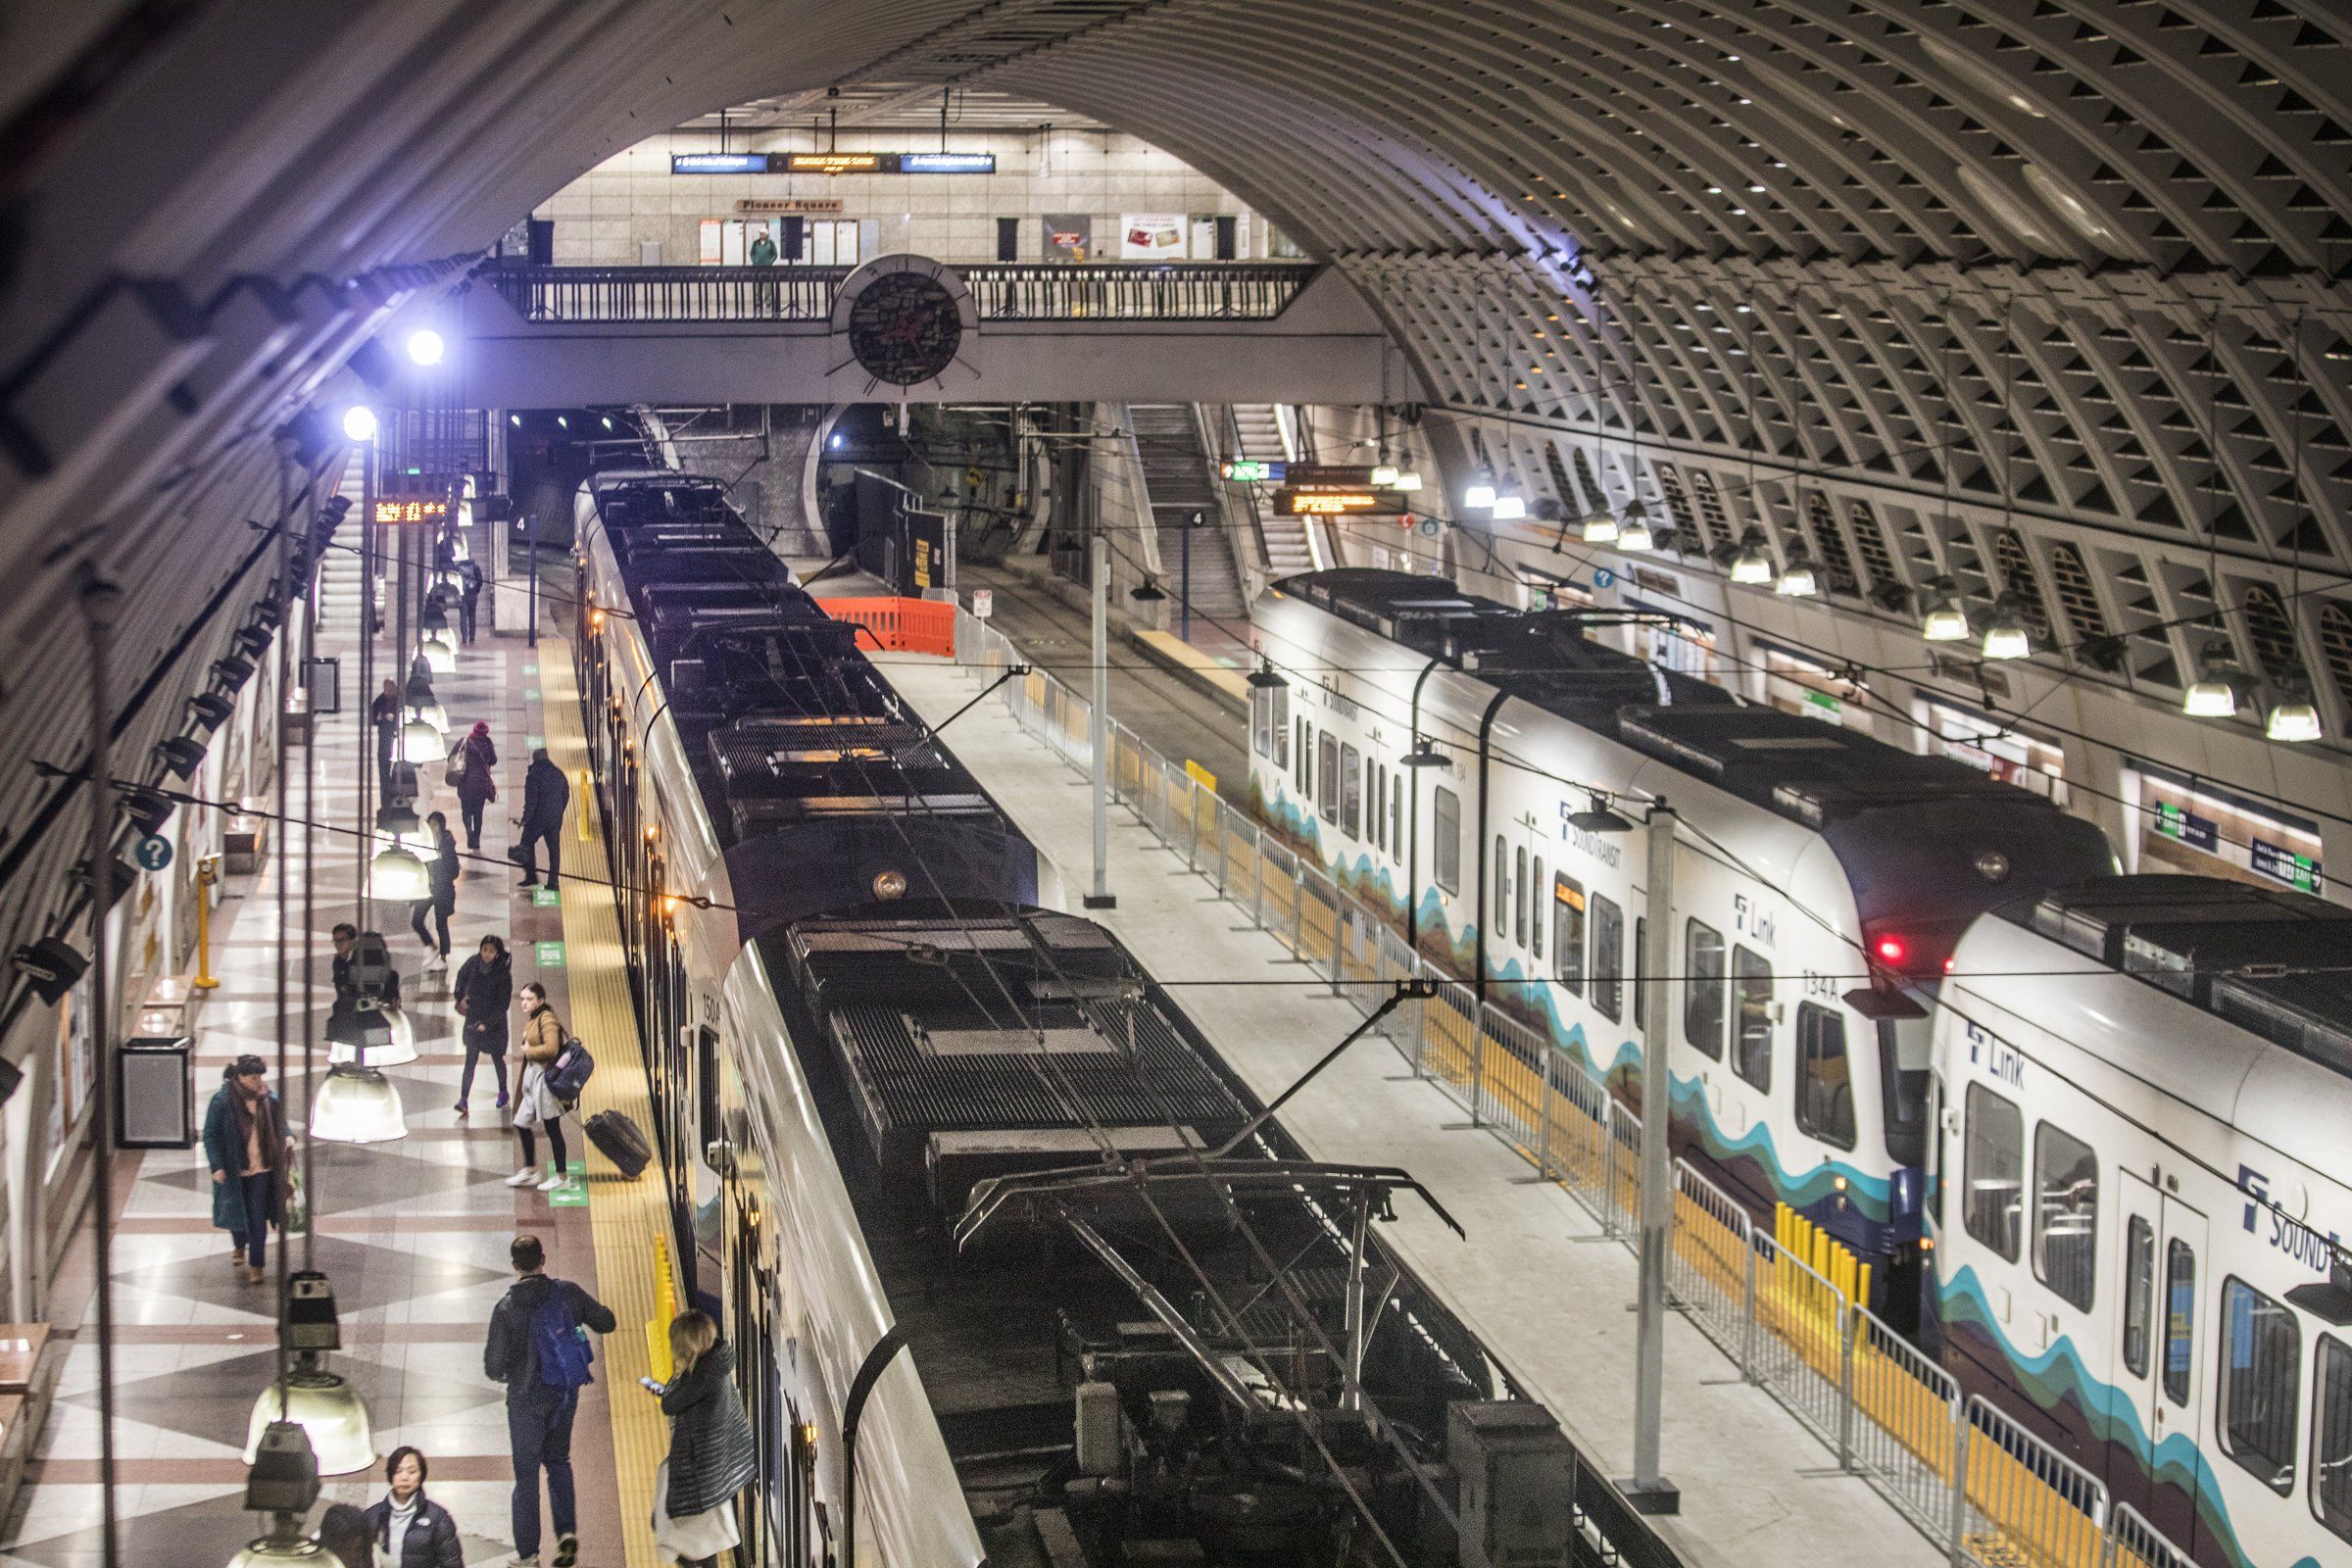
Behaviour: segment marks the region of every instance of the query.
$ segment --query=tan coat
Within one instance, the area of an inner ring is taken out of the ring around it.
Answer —
[[[563,1025],[551,1004],[526,1014],[516,1054],[524,1062],[544,1068],[552,1064],[561,1054],[565,1036]]]

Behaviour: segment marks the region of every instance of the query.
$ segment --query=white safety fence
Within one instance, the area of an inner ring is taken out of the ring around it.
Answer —
[[[1670,1297],[1749,1379],[1766,1390],[1964,1568],[2192,1568],[2191,1559],[2127,1504],[2110,1507],[2104,1485],[1980,1397],[1964,1397],[1949,1374],[1753,1222],[1747,1210],[1685,1161],[1677,1159]],[[1179,764],[1164,759],[1114,717],[1108,725],[1112,797],[1312,973],[1368,1014],[1404,980],[1427,981],[1433,994],[1395,1008],[1378,1029],[1408,1064],[1586,1205],[1608,1235],[1631,1243],[1638,1229],[1640,1118],[1569,1052],[1476,998],[1473,989],[1408,949],[1394,926]],[[1089,701],[1052,674],[1035,668],[1003,687],[1013,718],[1082,772],[1092,768]],[[959,610],[956,661],[991,680],[1025,661],[1004,635]]]

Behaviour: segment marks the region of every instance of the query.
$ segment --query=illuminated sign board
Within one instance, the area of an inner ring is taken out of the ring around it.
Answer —
[[[971,152],[931,152],[898,154],[899,171],[904,173],[992,173],[996,172],[996,157],[993,153]]]
[[[834,174],[894,172],[895,155],[867,152],[808,152],[783,155],[783,172]]]
[[[1238,459],[1223,462],[1220,466],[1220,475],[1227,480],[1247,483],[1265,482],[1279,478],[1285,465],[1279,462],[1269,463],[1261,460]]]
[[[691,153],[671,155],[671,172],[673,175],[716,175],[761,173],[769,172],[771,168],[770,155],[763,153]]]
[[[432,499],[385,497],[375,501],[374,519],[378,525],[393,525],[407,523],[436,522],[446,519],[449,514],[449,503],[443,499]]]
[[[1301,488],[1330,488],[1361,490],[1374,488],[1371,466],[1321,465],[1293,462],[1283,466],[1282,480],[1292,486]]]
[[[1396,512],[1401,504],[1394,494],[1370,490],[1301,490],[1285,488],[1275,491],[1274,510],[1276,515],[1339,515]]]

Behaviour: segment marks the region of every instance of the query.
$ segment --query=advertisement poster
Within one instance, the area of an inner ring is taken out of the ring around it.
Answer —
[[[1121,218],[1121,256],[1123,260],[1182,260],[1186,253],[1186,217],[1182,214],[1128,214]]]
[[[1049,261],[1082,262],[1090,260],[1094,255],[1091,228],[1091,217],[1085,215],[1050,214],[1042,218],[1044,233],[1043,255]]]

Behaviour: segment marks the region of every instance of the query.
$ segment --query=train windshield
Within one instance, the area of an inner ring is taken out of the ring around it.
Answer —
[[[1918,1166],[1925,1158],[1932,1033],[1932,1017],[1914,1019],[1882,1019],[1878,1024],[1884,1119],[1888,1156],[1895,1166]]]

